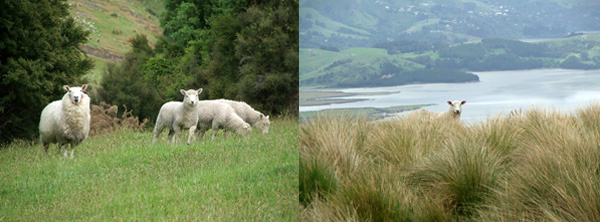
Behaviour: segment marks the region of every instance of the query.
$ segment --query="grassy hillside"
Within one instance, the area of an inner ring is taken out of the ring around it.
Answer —
[[[382,66],[387,63],[398,67],[402,67],[406,70],[412,70],[425,67],[424,66],[405,59],[400,55],[388,55],[385,49],[367,48],[352,48],[336,52],[317,49],[300,49],[300,80],[302,86],[330,86],[334,83],[338,83],[349,79],[353,81],[357,79],[370,78],[375,78],[379,76],[382,70]],[[306,81],[312,81],[310,84]]]
[[[536,109],[513,113],[508,116],[499,116],[474,125],[464,125],[454,121],[412,118],[368,123],[364,118],[318,118],[300,125],[300,179],[301,221],[600,221],[600,148],[600,105],[593,104],[572,114]]]
[[[147,35],[150,45],[154,45],[158,36],[162,34],[159,22],[159,16],[163,9],[162,0],[117,0],[105,1],[83,0],[69,0],[71,16],[82,25],[85,29],[90,31],[89,41],[82,48],[86,53],[94,59],[96,67],[86,76],[90,83],[98,83],[106,63],[112,61],[120,61],[123,55],[130,50],[131,46],[127,40],[137,34],[142,34]]]
[[[600,29],[598,23],[600,16],[598,9],[599,3],[591,1],[557,0],[550,1],[536,0],[519,1],[501,0],[492,2],[477,0],[463,1],[455,0],[445,1],[437,0],[422,2],[404,0],[394,1],[371,1],[359,0],[337,1],[327,0],[323,1],[308,0],[300,2],[300,24],[301,34],[300,48],[317,48],[321,46],[337,47],[343,49],[350,47],[369,47],[376,44],[392,40],[423,40],[431,42],[442,41],[452,43],[459,43],[476,39],[491,38],[530,38],[561,37],[570,32]]]
[[[376,48],[349,48],[338,52],[319,49],[300,49],[300,82],[302,87],[339,87],[343,85],[360,85],[364,86],[377,85],[380,81],[393,82],[397,85],[412,83],[393,80],[407,74],[407,72],[422,69],[444,69],[478,71],[488,71],[545,68],[594,69],[600,67],[600,33],[591,33],[533,43],[520,42],[516,40],[498,39],[486,39],[451,45],[435,44],[419,41],[397,41],[381,44]],[[454,72],[440,72],[440,76],[448,75]],[[451,78],[459,78],[458,75]]]
[[[341,23],[335,21],[325,16],[321,15],[317,10],[309,8],[300,8],[300,17],[304,17],[307,22],[318,24],[313,27],[306,29],[301,30],[303,33],[310,32],[318,32],[323,34],[326,36],[330,36],[334,34],[340,35],[346,37],[358,38],[360,39],[367,38],[370,34],[369,32],[361,29],[351,27]],[[351,30],[352,34],[341,32],[340,31],[341,28]]]
[[[40,145],[15,142],[0,151],[0,220],[15,221],[71,221],[75,220],[130,221],[180,220],[187,221],[297,221],[298,214],[298,119],[274,119],[267,136],[254,131],[249,138],[242,139],[232,135],[224,139],[221,135],[214,141],[197,141],[190,146],[185,145],[169,146],[164,132],[158,145],[151,145],[153,133],[122,130],[89,138],[76,148],[74,159],[65,159],[56,154],[56,145],[46,155]]]

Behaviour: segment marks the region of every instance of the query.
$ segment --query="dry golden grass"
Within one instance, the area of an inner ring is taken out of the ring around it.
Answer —
[[[552,110],[534,109],[514,112],[507,116],[494,117],[485,122],[472,125],[466,125],[450,121],[409,118],[378,122],[368,122],[366,118],[332,117],[323,117],[304,123],[300,127],[300,178],[301,220],[306,221],[487,221],[600,221],[600,105],[592,104],[571,114]]]
[[[117,115],[118,111],[118,107],[115,105],[111,105],[104,102],[101,102],[100,106],[96,105],[92,105],[92,108],[90,112],[91,117],[90,126],[90,134],[95,135],[101,133],[112,132],[117,129],[124,128],[133,129],[139,131],[143,129],[146,125],[148,123],[148,119],[144,119],[141,123],[138,117],[133,116],[132,110],[128,110],[124,104],[124,111],[120,118]]]

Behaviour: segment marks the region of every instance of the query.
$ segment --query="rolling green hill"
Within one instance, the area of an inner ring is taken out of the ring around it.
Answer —
[[[457,43],[487,38],[509,38],[507,39],[562,37],[571,32],[590,30],[600,30],[600,1],[556,0],[552,1],[536,0],[515,1],[509,0],[490,1],[484,0],[461,1],[457,0],[410,1],[406,0],[393,1],[385,0],[352,0],[344,1],[326,0],[322,1],[306,0],[300,2],[300,48],[317,48],[321,46],[336,47],[340,49],[355,47],[369,47],[382,42],[398,40],[417,40],[433,42],[439,41]]]
[[[107,1],[85,0],[69,0],[71,16],[87,30],[91,32],[87,43],[81,47],[95,62],[95,68],[86,75],[88,82],[94,85],[98,83],[107,62],[111,61],[116,62],[121,61],[123,56],[131,49],[128,39],[138,34],[146,35],[149,40],[150,45],[154,45],[157,41],[157,37],[162,34],[159,22],[159,18],[160,14],[163,10],[162,0],[115,0]]]
[[[388,55],[385,49],[367,48],[351,48],[338,52],[316,49],[300,49],[300,80],[302,86],[325,86],[337,83],[365,80],[375,78],[383,72],[386,66],[401,67],[405,70],[412,70],[425,67],[423,65],[406,60],[400,55]]]
[[[600,34],[578,34],[570,37],[531,43],[505,39],[486,39],[469,42],[464,44],[444,45],[432,44],[416,41],[400,41],[377,45],[381,48],[349,48],[338,52],[319,49],[300,49],[300,81],[301,87],[331,87],[400,85],[415,83],[460,81],[477,81],[464,74],[464,70],[475,71],[510,70],[544,68],[589,69],[600,68]],[[436,70],[441,74],[437,75],[430,70]]]

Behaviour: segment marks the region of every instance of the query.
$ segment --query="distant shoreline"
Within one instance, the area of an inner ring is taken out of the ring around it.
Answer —
[[[339,97],[348,97],[360,95],[361,96],[386,95],[398,92],[390,92],[368,93],[346,93],[338,89],[300,89],[300,106],[315,106],[326,105],[347,103],[365,101],[369,99],[345,99]]]

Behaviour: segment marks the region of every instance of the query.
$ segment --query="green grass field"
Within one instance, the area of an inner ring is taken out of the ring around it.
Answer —
[[[370,122],[364,117],[341,117],[321,116],[300,124],[300,163],[299,176],[300,221],[600,221],[600,105],[592,104],[571,113],[540,109],[516,111],[507,116],[490,117],[487,121],[471,125],[442,119],[431,119],[412,117]]]
[[[254,130],[248,139],[235,136],[223,137],[221,133],[215,141],[210,141],[209,134],[204,141],[197,141],[190,146],[185,145],[169,146],[165,131],[156,146],[152,145],[152,135],[151,131],[139,132],[122,130],[89,138],[75,149],[75,159],[66,159],[57,154],[57,146],[52,146],[47,156],[40,145],[18,140],[0,150],[0,221],[71,221],[75,220],[128,221],[150,221],[165,220],[188,221],[297,221],[299,209],[298,196],[298,120],[294,118],[273,119],[268,135],[263,135]]]

